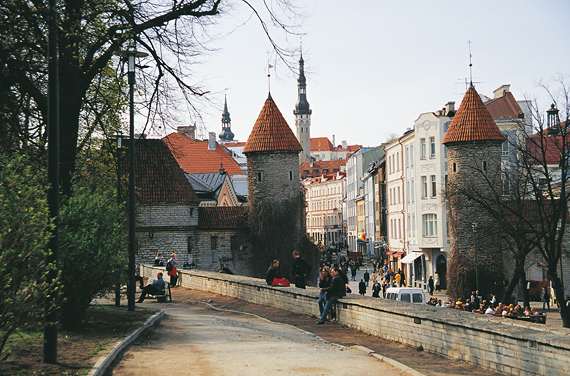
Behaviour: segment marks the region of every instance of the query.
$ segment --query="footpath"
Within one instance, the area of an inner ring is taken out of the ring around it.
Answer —
[[[333,322],[322,326],[315,325],[316,317],[299,315],[269,307],[256,305],[220,295],[178,287],[172,290],[173,303],[158,303],[152,299],[146,300],[143,306],[164,309],[165,313],[163,320],[144,332],[111,366],[106,375],[135,375],[146,374],[151,370],[182,375],[268,375],[348,375],[380,372],[385,375],[494,375],[489,372],[460,361],[447,359],[416,349],[368,335]]]

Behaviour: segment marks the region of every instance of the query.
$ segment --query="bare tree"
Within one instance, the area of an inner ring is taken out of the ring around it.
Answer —
[[[132,43],[149,53],[154,68],[148,72],[138,71],[149,126],[154,120],[167,118],[169,105],[174,97],[181,95],[188,102],[191,109],[197,109],[195,98],[202,98],[209,92],[191,81],[200,82],[190,76],[191,66],[206,49],[207,30],[212,30],[221,13],[235,4],[245,4],[259,20],[265,33],[269,34],[271,25],[278,25],[280,30],[289,31],[289,26],[279,20],[284,14],[281,9],[295,11],[288,0],[263,1],[256,9],[249,1],[193,0],[59,0],[59,37],[61,168],[63,193],[70,194],[72,188],[71,179],[76,167],[76,156],[91,145],[92,134],[111,135],[119,125],[119,117],[124,107],[125,89],[121,74],[112,68],[120,67],[116,53]],[[0,78],[3,90],[0,94],[0,146],[6,150],[29,148],[45,155],[47,106],[47,5],[41,0],[11,0],[0,2],[0,18],[3,22],[3,36],[0,40]],[[278,56],[286,59],[286,52],[270,37],[270,43],[274,46]]]

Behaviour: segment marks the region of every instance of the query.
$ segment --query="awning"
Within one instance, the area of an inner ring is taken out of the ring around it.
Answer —
[[[412,252],[410,253],[400,260],[401,263],[405,263],[406,264],[411,263],[417,258],[421,256],[423,254],[420,252]]]
[[[386,255],[389,256],[397,257],[403,255],[404,252],[402,251],[390,251],[386,252]]]

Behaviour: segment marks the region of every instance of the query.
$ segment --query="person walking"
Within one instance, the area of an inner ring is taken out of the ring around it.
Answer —
[[[328,314],[331,309],[332,305],[336,303],[338,300],[346,295],[345,285],[345,281],[339,274],[339,270],[337,266],[334,266],[331,270],[331,274],[333,278],[331,285],[327,288],[320,289],[325,293],[326,297],[326,303],[320,318],[317,322],[318,325],[324,325]]]
[[[545,304],[550,310],[550,294],[549,287],[547,286],[545,287],[544,287],[541,293],[541,300],[543,304],[543,308],[541,309],[545,310]]]
[[[366,288],[367,288],[366,284],[362,278],[361,281],[359,283],[359,294],[363,296],[366,294]]]
[[[178,278],[177,271],[177,265],[176,254],[172,253],[166,265],[167,274],[170,276],[170,284],[172,288],[176,287],[177,282]]]
[[[363,276],[363,278],[366,286],[367,288],[370,280],[370,275],[368,271],[369,270],[365,270],[365,272]]]
[[[440,290],[440,280],[438,272],[435,272],[434,282],[435,286],[435,290],[438,291]]]
[[[310,272],[312,268],[310,264],[304,259],[300,256],[298,251],[294,251],[293,254],[294,259],[293,264],[293,273],[296,287],[304,289],[306,288],[306,277]]]
[[[395,279],[397,287],[401,287],[401,275],[399,271],[398,270],[398,274],[397,272],[394,277],[395,277]]]
[[[434,287],[434,283],[433,276],[430,276],[428,282],[428,291],[430,295],[433,295]]]

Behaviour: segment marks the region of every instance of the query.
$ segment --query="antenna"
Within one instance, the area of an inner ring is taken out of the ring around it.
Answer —
[[[469,63],[470,79],[470,83],[471,87],[473,85],[472,74],[472,60],[471,47],[471,43],[472,43],[469,39],[468,43],[469,47]]]
[[[270,94],[270,69],[273,68],[273,65],[270,64],[270,51],[267,51],[268,58],[267,59],[267,68],[268,86],[268,91]]]

